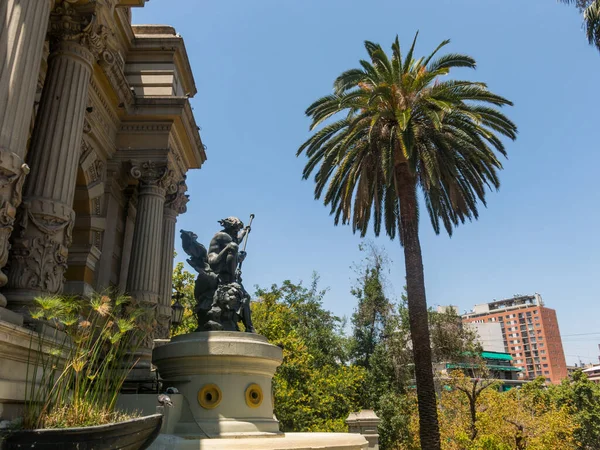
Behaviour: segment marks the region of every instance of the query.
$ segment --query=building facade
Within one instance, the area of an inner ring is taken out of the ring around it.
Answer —
[[[478,378],[482,376],[482,362],[487,372],[486,378],[499,382],[499,391],[506,391],[512,388],[520,386],[526,382],[518,376],[522,371],[522,369],[514,366],[512,357],[509,353],[484,350],[479,356],[481,361],[446,363],[436,365],[435,371],[442,380],[448,379],[452,371],[456,370],[460,370],[467,376],[471,378]]]
[[[600,365],[596,365],[594,366],[588,367],[583,369],[583,373],[587,375],[590,380],[597,384],[600,384]]]
[[[483,350],[487,351],[503,353],[505,352],[504,338],[502,331],[502,325],[497,322],[488,322],[484,323],[480,322],[471,322],[462,324],[466,329],[470,329],[476,336],[476,340],[481,346]]]
[[[545,307],[540,294],[525,296],[517,296],[513,298],[476,305],[472,311],[462,316],[463,323],[500,323],[505,351],[512,355],[514,366],[523,369],[519,376],[523,379],[533,379],[539,376],[545,377],[548,382],[558,383],[567,376],[567,368],[556,313],[555,309]]]
[[[197,91],[182,38],[169,26],[131,25],[131,7],[144,7],[145,0],[4,0],[0,1],[0,233],[0,419],[15,415],[23,398],[29,336],[28,313],[36,296],[65,292],[84,296],[110,288],[127,293],[155,312],[155,333],[142,346],[138,371],[131,376],[148,377],[152,339],[167,337],[170,325],[175,226],[178,215],[186,211],[186,171],[199,168],[207,158],[189,101]]]

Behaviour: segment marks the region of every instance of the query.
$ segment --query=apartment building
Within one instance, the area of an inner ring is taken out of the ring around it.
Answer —
[[[500,323],[505,351],[513,356],[513,366],[523,369],[519,375],[521,379],[533,379],[539,376],[545,377],[547,381],[555,384],[567,377],[567,368],[556,314],[555,310],[545,306],[542,297],[538,294],[522,296],[476,305],[472,311],[462,316],[463,323]]]

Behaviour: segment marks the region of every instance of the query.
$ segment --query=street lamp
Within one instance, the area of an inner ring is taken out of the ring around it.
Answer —
[[[176,292],[174,296],[176,302],[172,306],[172,310],[171,325],[175,327],[181,325],[185,308],[180,302],[184,295],[183,293],[176,289]]]

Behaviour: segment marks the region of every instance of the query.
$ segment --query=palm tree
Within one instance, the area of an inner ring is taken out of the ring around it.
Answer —
[[[569,4],[575,4],[580,11],[583,12],[584,18],[584,25],[587,37],[590,44],[596,46],[600,51],[600,0],[560,0],[561,2]]]
[[[418,231],[419,203],[417,192],[421,190],[434,230],[439,233],[442,224],[450,235],[455,225],[478,217],[477,200],[485,204],[486,187],[499,188],[497,172],[502,166],[495,153],[505,156],[505,148],[498,135],[516,139],[516,126],[496,108],[513,103],[487,90],[485,83],[440,79],[452,69],[460,67],[475,68],[475,59],[461,54],[450,54],[434,59],[438,51],[450,42],[445,40],[426,58],[414,59],[413,54],[418,32],[404,60],[398,39],[393,43],[391,60],[377,43],[364,42],[370,61],[360,60],[361,68],[345,71],[334,81],[334,93],[315,101],[305,112],[312,119],[311,130],[327,122],[299,148],[297,155],[306,153],[308,160],[302,176],[307,179],[315,169],[315,199],[324,198],[324,204],[330,206],[335,225],[351,223],[354,231],[364,236],[372,219],[373,229],[377,236],[383,227],[391,240],[397,236],[404,249],[410,329],[414,356],[422,449],[440,449],[440,442],[432,364],[422,257]]]

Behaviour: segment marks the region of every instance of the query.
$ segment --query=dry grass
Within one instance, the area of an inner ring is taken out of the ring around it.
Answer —
[[[130,420],[141,416],[139,412],[129,413],[117,410],[112,411],[107,408],[101,409],[95,405],[85,404],[80,404],[77,410],[71,405],[64,405],[53,409],[50,413],[46,415],[44,423],[44,428],[60,428],[81,427],[102,425]]]

